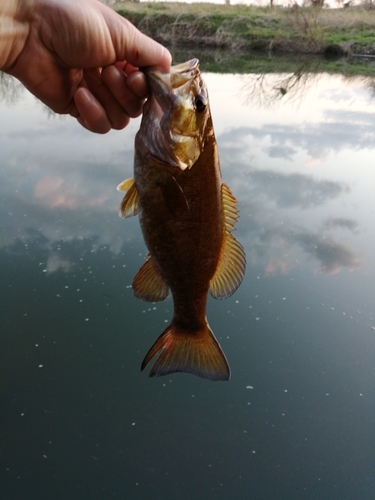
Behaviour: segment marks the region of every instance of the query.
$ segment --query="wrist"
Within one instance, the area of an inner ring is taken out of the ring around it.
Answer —
[[[29,21],[35,1],[31,0],[0,0],[0,70],[10,72],[16,61],[24,46],[28,36],[30,27]]]

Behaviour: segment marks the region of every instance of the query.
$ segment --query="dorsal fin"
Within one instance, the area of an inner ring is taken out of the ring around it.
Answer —
[[[210,283],[210,292],[213,297],[219,299],[227,298],[233,294],[242,282],[244,276],[246,264],[246,259],[244,250],[242,246],[234,237],[231,233],[235,228],[235,224],[238,219],[238,214],[237,201],[228,186],[223,183],[221,189],[222,208],[224,223],[224,234],[222,247],[216,271]]]
[[[237,289],[243,280],[246,264],[246,259],[244,250],[241,244],[235,239],[233,235],[225,231],[223,240],[223,244],[216,271],[210,283],[210,292],[213,297],[219,299],[223,299],[232,295]]]
[[[142,266],[134,278],[132,285],[133,291],[135,296],[140,299],[152,302],[162,301],[167,297],[169,290],[168,286],[155,267],[151,257]]]
[[[223,214],[224,218],[224,222],[226,231],[231,232],[235,229],[235,225],[238,220],[238,214],[239,212],[237,206],[237,201],[230,189],[227,185],[223,183],[221,187],[221,197]]]
[[[137,214],[139,210],[139,195],[137,187],[133,178],[131,178],[124,181],[117,186],[117,191],[125,191],[126,193],[121,203],[119,210],[119,216],[123,218],[130,217]]]

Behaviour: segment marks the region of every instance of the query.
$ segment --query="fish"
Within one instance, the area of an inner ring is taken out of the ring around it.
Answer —
[[[154,357],[156,358],[148,376],[156,377],[178,372],[190,373],[214,381],[230,380],[230,366],[207,321],[206,312],[208,292],[216,299],[223,299],[232,295],[242,282],[245,273],[246,261],[244,249],[233,235],[239,212],[236,199],[222,179],[216,142],[209,103],[208,91],[200,72],[198,58],[172,66],[169,73],[164,73],[155,68],[143,68],[150,88],[150,94],[144,106],[140,128],[135,137],[134,154],[134,177],[123,181],[117,189],[126,193],[120,205],[119,214],[123,219],[138,214],[142,233],[148,252],[146,260],[132,282],[133,294],[140,299],[153,302],[163,301],[171,291],[174,308],[172,321],[148,351],[141,365],[142,372]]]

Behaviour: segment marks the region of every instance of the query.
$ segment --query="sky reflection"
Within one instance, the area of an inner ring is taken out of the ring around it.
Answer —
[[[269,97],[274,105],[264,109],[249,101],[244,90],[255,77],[206,74],[224,179],[230,186],[240,202],[241,217],[238,229],[239,237],[245,244],[250,265],[262,265],[266,274],[287,271],[303,258],[312,259],[316,271],[329,274],[338,272],[343,268],[355,270],[365,258],[367,267],[373,265],[371,253],[365,251],[367,238],[373,242],[366,215],[373,204],[371,171],[375,144],[375,120],[374,105],[371,93],[362,87],[360,79],[345,80],[341,78],[322,75],[306,78],[298,100]],[[48,116],[36,100],[24,90],[16,104],[1,104],[1,195],[3,207],[1,225],[3,229],[1,246],[12,245],[17,238],[26,241],[30,238],[30,229],[36,230],[51,242],[93,237],[117,253],[125,239],[139,237],[139,230],[133,222],[117,220],[117,210],[121,196],[115,189],[118,183],[132,175],[133,141],[140,120],[134,120],[126,130],[101,136],[91,134],[80,127],[72,119]],[[263,90],[277,86],[284,75],[267,75],[268,81]],[[49,270],[56,268],[56,257],[49,258]],[[70,263],[59,266],[70,270]],[[360,253],[357,241],[360,236]]]
[[[245,247],[248,262],[245,279],[234,296],[224,301],[208,299],[207,317],[232,366],[230,383],[214,383],[182,373],[151,380],[139,368],[145,353],[170,320],[173,307],[171,297],[156,305],[135,299],[130,285],[146,254],[137,218],[120,219],[117,212],[122,195],[115,190],[118,183],[132,175],[133,141],[140,122],[135,119],[126,130],[99,136],[85,131],[71,119],[51,118],[34,98],[24,91],[14,103],[0,105],[0,261],[2,272],[0,330],[1,447],[0,498],[160,498],[275,499],[326,498],[332,500],[370,499],[373,495],[375,429],[374,366],[375,341],[374,278],[374,105],[371,92],[357,78],[349,81],[324,75],[309,81],[299,99],[279,99],[265,108],[247,100],[243,87],[252,77],[206,74],[224,180],[239,199],[240,215],[236,237]]]

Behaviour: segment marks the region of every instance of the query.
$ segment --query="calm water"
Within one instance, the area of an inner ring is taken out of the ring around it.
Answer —
[[[224,301],[209,300],[208,319],[232,366],[230,383],[213,383],[183,373],[153,380],[139,370],[144,355],[172,317],[172,299],[154,305],[134,299],[130,284],[146,253],[137,220],[122,220],[116,215],[121,196],[115,185],[132,175],[133,138],[139,124],[136,120],[124,131],[98,136],[87,132],[70,119],[51,118],[40,103],[24,91],[0,103],[0,291],[1,323],[0,498],[5,500],[126,498],[133,499],[372,499],[375,486],[375,306],[374,299],[375,275],[375,102],[371,82],[356,78],[308,75],[296,85],[286,74],[266,77],[206,74],[224,178],[239,199],[241,216],[236,236],[246,248],[248,267],[243,284],[233,297]]]

